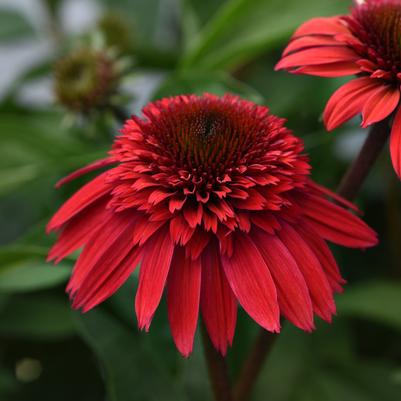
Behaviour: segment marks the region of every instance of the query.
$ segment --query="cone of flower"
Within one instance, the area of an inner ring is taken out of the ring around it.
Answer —
[[[300,26],[294,34],[291,41],[284,51],[282,58],[276,67],[277,70],[284,69],[292,73],[314,75],[324,77],[336,77],[352,75],[357,76],[339,88],[332,96],[326,106],[323,117],[327,129],[331,131],[358,114],[362,115],[362,127],[366,127],[394,115],[390,139],[390,154],[395,171],[401,178],[401,120],[400,95],[401,73],[401,2],[397,0],[367,0],[356,2],[348,15],[312,19]]]
[[[54,89],[56,100],[67,109],[75,113],[86,115],[95,110],[104,110],[110,106],[113,98],[117,93],[123,70],[123,63],[119,63],[112,52],[105,49],[88,46],[84,46],[75,50],[70,54],[61,59],[56,63],[54,73],[55,78],[54,85]]]
[[[280,318],[284,317],[301,329],[309,332],[314,329],[314,315],[330,323],[336,311],[333,294],[342,291],[343,280],[326,241],[352,248],[368,248],[378,243],[375,232],[349,210],[356,207],[311,180],[309,163],[301,140],[285,127],[284,120],[271,114],[267,108],[231,95],[220,97],[206,93],[202,96],[178,96],[157,101],[146,106],[141,117],[134,116],[126,122],[108,157],[83,168],[60,181],[59,185],[100,168],[108,168],[84,186],[63,204],[48,224],[48,231],[57,231],[60,237],[49,253],[49,259],[57,263],[71,253],[82,248],[67,289],[73,302],[73,307],[88,311],[112,295],[128,278],[136,268],[140,268],[135,307],[139,328],[148,330],[165,289],[172,336],[179,351],[185,356],[191,354],[198,318],[201,313],[207,331],[215,348],[224,355],[234,339],[238,302],[252,319],[265,329],[272,332],[280,332]]]

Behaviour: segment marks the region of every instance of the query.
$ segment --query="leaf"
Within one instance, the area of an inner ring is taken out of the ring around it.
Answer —
[[[16,296],[10,297],[6,305],[1,308],[0,313],[0,335],[16,338],[39,339],[63,339],[75,334],[75,325],[71,316],[71,310],[66,297],[64,301],[54,296],[46,296],[31,295],[27,296]]]
[[[257,91],[243,83],[238,81],[223,73],[209,73],[193,72],[189,73],[176,74],[170,77],[164,82],[161,85],[153,96],[154,100],[165,97],[186,94],[194,94],[201,95],[206,92],[218,95],[223,95],[227,93],[232,93],[237,94],[247,99],[257,103],[263,103],[263,98]]]
[[[18,38],[24,36],[32,35],[33,31],[32,27],[24,17],[20,14],[14,11],[10,10],[0,10],[0,41],[3,41]]]
[[[54,266],[45,262],[46,251],[42,248],[36,247],[13,247],[0,249],[0,292],[7,293],[31,291],[52,287],[65,282],[71,274],[71,267],[66,263],[61,264]]]
[[[290,36],[291,32],[301,23],[312,17],[326,16],[345,12],[348,5],[330,0],[289,0],[285,1],[277,0],[229,0],[221,7],[199,33],[184,55],[181,64],[181,68],[211,69],[232,68],[251,59],[265,50],[275,45],[278,41]]]
[[[174,379],[173,372],[169,371],[171,368],[165,359],[164,350],[157,348],[157,342],[151,339],[151,334],[140,333],[132,326],[118,319],[100,307],[84,315],[75,314],[77,326],[84,339],[92,349],[100,361],[105,373],[105,379],[110,401],[135,401],[139,400],[154,401],[162,400],[167,401],[177,401],[186,400],[186,398]]]
[[[0,149],[0,196],[6,195],[30,183],[43,177],[55,176],[54,181],[66,172],[82,166],[98,158],[104,157],[106,150],[80,140],[75,136],[77,132],[73,130],[67,130],[61,123],[61,115],[53,112],[38,112],[27,115],[4,114],[0,120],[0,132],[2,132],[2,145]]]
[[[367,319],[388,325],[394,328],[401,330],[401,284],[397,283],[383,282],[374,282],[355,285],[347,289],[344,294],[337,298],[337,302],[338,314]]]

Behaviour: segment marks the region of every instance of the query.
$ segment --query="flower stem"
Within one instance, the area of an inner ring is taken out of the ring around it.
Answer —
[[[209,376],[212,388],[216,401],[233,401],[225,358],[217,351],[215,349],[209,338],[208,334],[203,324],[202,323],[201,328],[205,358],[207,363]]]
[[[355,199],[363,183],[370,171],[374,163],[378,157],[386,142],[390,132],[389,123],[388,118],[382,121],[377,123],[370,128],[366,139],[358,155],[349,168],[343,177],[337,190],[337,193],[343,197],[351,201]]]
[[[256,339],[244,364],[238,380],[234,388],[234,397],[235,401],[246,401],[248,398],[262,368],[266,358],[270,351],[277,337],[277,334],[271,333],[263,329],[261,329]]]
[[[338,194],[351,201],[355,199],[364,181],[368,175],[385,144],[390,133],[389,118],[377,123],[370,128],[366,140],[358,155],[349,168],[342,179],[337,191]],[[276,335],[261,329],[260,333],[256,339],[242,370],[234,389],[234,393],[235,401],[245,401],[247,400],[264,364],[265,360],[273,346]]]

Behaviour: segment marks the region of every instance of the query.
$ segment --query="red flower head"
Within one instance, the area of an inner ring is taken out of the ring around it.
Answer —
[[[285,50],[281,61],[277,64],[276,69],[285,69],[292,73],[314,75],[325,77],[336,77],[357,74],[358,77],[339,88],[327,103],[324,113],[324,122],[328,130],[332,130],[356,115],[362,113],[362,127],[366,127],[391,115],[396,109],[390,140],[390,152],[395,171],[401,178],[401,110],[399,106],[401,77],[401,0],[367,0],[357,2],[348,16],[340,16],[325,18],[315,18],[305,23],[295,32],[291,41]]]
[[[365,248],[377,244],[376,234],[356,216],[328,200],[328,196],[348,207],[353,206],[309,180],[310,168],[300,140],[284,127],[284,120],[270,114],[268,109],[230,95],[222,97],[207,94],[203,96],[181,96],[157,101],[144,108],[142,118],[134,117],[127,121],[108,158],[85,168],[64,179],[62,183],[94,169],[107,165],[115,165],[84,186],[63,205],[49,223],[48,230],[60,231],[59,239],[50,252],[49,259],[59,261],[71,252],[83,247],[74,269],[68,288],[74,307],[89,310],[110,296],[124,283],[140,262],[139,284],[136,295],[135,306],[139,327],[147,330],[166,286],[169,322],[174,340],[182,355],[187,356],[191,351],[200,308],[209,335],[215,347],[224,354],[234,335],[238,301],[249,315],[266,330],[280,332],[280,314],[303,330],[310,331],[314,328],[314,313],[328,322],[336,311],[332,293],[342,291],[343,280],[325,240],[349,247]]]

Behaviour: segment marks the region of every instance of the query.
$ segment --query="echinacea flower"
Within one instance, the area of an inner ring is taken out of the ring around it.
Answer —
[[[356,78],[341,86],[332,96],[326,106],[323,117],[327,130],[332,130],[358,114],[362,114],[362,128],[382,120],[394,114],[390,139],[390,153],[395,171],[401,178],[401,120],[400,95],[401,73],[401,0],[367,0],[356,2],[349,15],[311,19],[297,29],[275,69],[284,69],[296,74],[304,74],[325,77],[337,77],[357,74]]]
[[[220,97],[206,94],[202,96],[180,96],[161,100],[144,107],[142,117],[134,116],[126,122],[108,157],[78,171],[60,182],[62,184],[83,174],[105,166],[111,167],[81,188],[59,209],[48,225],[48,231],[60,231],[59,239],[50,252],[49,259],[58,262],[73,251],[83,248],[74,268],[68,288],[74,307],[87,311],[112,295],[128,278],[140,262],[139,283],[135,300],[135,307],[139,328],[148,330],[165,288],[172,336],[180,352],[187,357],[191,351],[200,309],[207,330],[213,344],[223,354],[232,342],[236,323],[237,301],[260,326],[272,332],[279,332],[281,315],[303,330],[310,331],[314,328],[314,314],[329,322],[335,312],[333,293],[341,291],[343,282],[326,240],[348,247],[365,248],[377,244],[376,234],[361,220],[343,207],[354,207],[309,179],[310,169],[301,140],[284,127],[284,120],[270,114],[267,108],[231,95]]]

